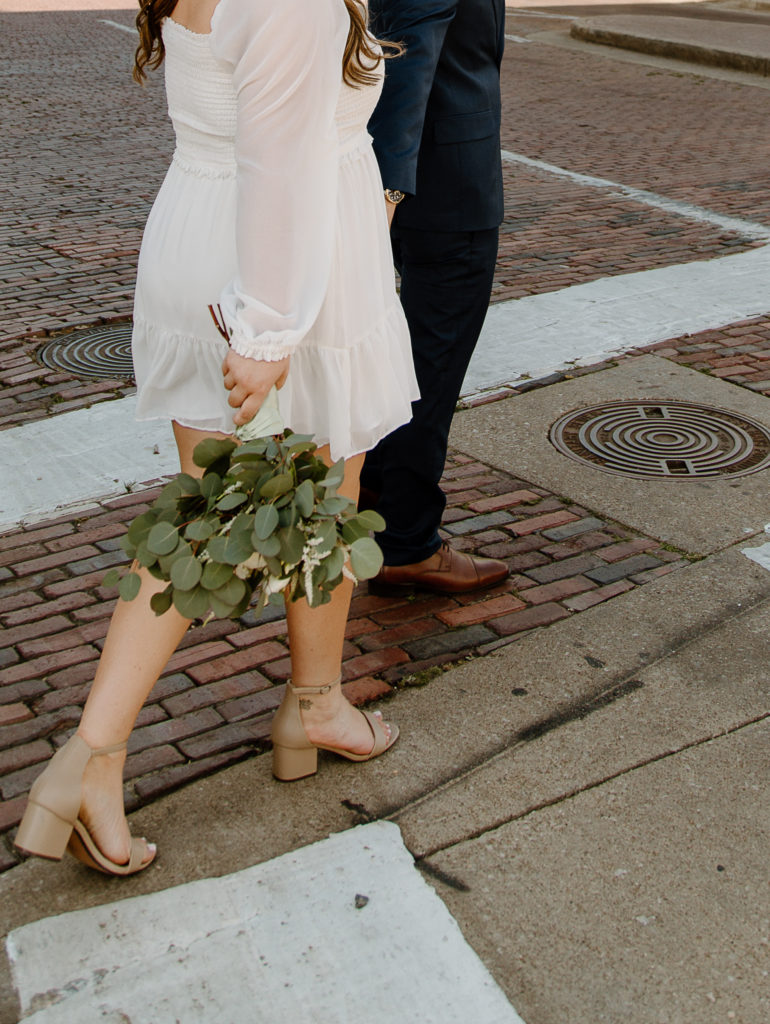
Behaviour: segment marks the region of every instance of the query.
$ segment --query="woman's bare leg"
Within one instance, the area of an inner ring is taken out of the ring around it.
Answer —
[[[173,607],[161,616],[155,614],[149,604],[152,594],[165,589],[166,584],[153,578],[146,569],[138,569],[142,582],[139,595],[130,602],[118,600],[109,628],[104,647],[78,730],[83,739],[93,748],[108,746],[128,739],[139,711],[189,626],[190,620],[183,618]],[[104,854],[119,863],[127,860],[129,853],[129,833],[123,810],[122,772],[126,754],[121,752],[91,759],[85,774],[81,817]],[[182,470],[198,477],[203,473],[192,461],[192,452],[197,443],[209,436],[224,437],[173,424]]]
[[[345,579],[334,589],[330,603],[312,609],[305,600],[287,604],[287,614],[293,685],[316,687],[335,681],[340,675],[344,637],[353,587],[352,581]],[[363,715],[344,698],[338,687],[333,692],[303,700],[302,720],[309,739],[314,743],[339,747],[354,753],[367,753],[372,749],[373,741],[371,730]],[[344,482],[339,489],[340,494],[358,500],[359,478],[364,458],[362,454],[346,461]],[[318,454],[330,463],[328,447],[319,450]]]

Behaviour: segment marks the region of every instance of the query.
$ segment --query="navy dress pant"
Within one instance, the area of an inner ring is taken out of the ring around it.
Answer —
[[[435,552],[441,543],[438,531],[446,500],[440,486],[446,456],[449,430],[465,375],[485,318],[491,292],[498,248],[498,228],[467,232],[437,232],[400,228],[395,224],[392,233],[394,260],[401,277],[401,300],[409,327],[421,398],[413,404],[413,419],[382,440],[366,457],[361,483],[379,496],[377,509],[386,520],[386,531],[377,535],[388,565],[404,565],[423,560]]]

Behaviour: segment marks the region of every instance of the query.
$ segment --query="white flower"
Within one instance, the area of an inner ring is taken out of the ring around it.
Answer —
[[[280,579],[275,577],[270,577],[265,581],[264,590],[267,595],[269,595],[282,592],[290,582],[289,578]]]
[[[265,558],[258,552],[253,552],[249,558],[237,565],[234,570],[236,576],[244,580],[248,578],[253,571],[264,568],[266,564]]]

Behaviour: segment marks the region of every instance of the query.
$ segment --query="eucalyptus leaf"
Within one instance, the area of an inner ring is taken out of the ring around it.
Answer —
[[[150,600],[151,609],[158,615],[164,614],[172,605],[173,601],[171,588],[168,588],[161,592],[153,594]]]
[[[209,539],[216,531],[218,527],[218,522],[216,518],[212,516],[207,516],[200,519],[197,519],[189,523],[185,529],[185,535],[189,540],[196,541],[204,541]]]
[[[152,552],[149,549],[146,541],[142,541],[137,548],[134,556],[137,562],[144,567],[150,568],[157,563],[157,556]]]
[[[179,590],[173,590],[173,604],[183,617],[191,619],[203,618],[209,609],[209,599],[208,592],[200,587],[187,591]]]
[[[266,557],[272,557],[278,554],[280,550],[280,542],[276,534],[262,540],[252,535],[252,542],[256,551]]]
[[[279,530],[278,537],[280,544],[280,550],[281,560],[288,565],[295,565],[300,561],[305,543],[305,535],[298,529],[292,526]]]
[[[201,481],[201,494],[211,502],[219,497],[222,491],[222,480],[218,473],[210,472],[205,475]]]
[[[355,576],[360,580],[370,579],[378,573],[383,564],[383,555],[378,543],[368,536],[357,540],[351,546],[350,555],[351,567]]]
[[[278,512],[273,505],[268,504],[260,506],[255,513],[254,522],[254,533],[256,538],[260,540],[264,540],[268,538],[278,526],[279,520]]]
[[[224,511],[228,511],[238,507],[247,501],[247,495],[239,491],[235,491],[224,495],[216,504],[216,508]]]
[[[342,529],[342,536],[346,543],[353,544],[357,539],[369,538],[369,531],[365,527],[358,524],[354,518],[345,523]]]
[[[316,529],[316,537],[320,538],[320,543],[317,547],[318,554],[325,554],[333,549],[337,543],[338,537],[336,523],[330,519],[322,522]]]
[[[209,561],[204,565],[201,578],[201,585],[208,590],[216,590],[226,584],[233,574],[233,567],[227,564],[213,561]]]
[[[326,576],[329,581],[335,581],[341,575],[343,567],[345,563],[345,550],[341,547],[337,545],[324,560],[323,564],[326,570]]]
[[[174,587],[179,590],[188,591],[197,586],[201,579],[202,573],[202,567],[200,562],[193,556],[186,556],[175,561],[171,567],[170,574],[170,580]]]
[[[345,511],[353,504],[349,499],[338,496],[331,496],[323,499],[318,505],[318,512],[324,515],[337,515]]]
[[[284,494],[293,487],[293,479],[290,473],[282,473],[272,477],[261,487],[260,492],[261,496],[268,499],[272,499]]]
[[[356,523],[369,531],[376,532],[380,532],[385,529],[386,525],[385,521],[382,516],[372,509],[366,509],[356,514],[355,519]]]
[[[313,511],[315,502],[314,501],[315,495],[313,486],[310,480],[305,480],[297,489],[294,498],[294,502],[300,515],[306,518],[310,517]]]
[[[193,454],[193,462],[198,466],[204,469],[208,467],[214,462],[229,456],[237,447],[235,442],[230,440],[225,439],[207,438],[198,444],[195,448]]]
[[[127,602],[133,600],[139,593],[141,586],[141,577],[136,573],[130,572],[120,580],[118,588],[121,599]]]
[[[102,581],[102,586],[107,587],[114,587],[119,584],[121,577],[120,573],[117,568],[113,567],[107,571]]]
[[[233,575],[224,585],[211,593],[211,597],[227,604],[233,607],[241,602],[247,591],[246,583],[238,577]]]
[[[171,553],[177,546],[179,542],[179,534],[177,529],[169,523],[163,522],[158,522],[153,526],[148,535],[146,543],[149,551],[156,555],[163,555]]]

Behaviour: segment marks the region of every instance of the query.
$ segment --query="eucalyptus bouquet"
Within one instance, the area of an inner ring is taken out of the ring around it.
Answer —
[[[239,618],[255,598],[258,615],[266,605],[305,597],[312,607],[329,602],[332,590],[346,577],[355,581],[374,577],[383,563],[381,550],[369,533],[384,529],[384,520],[374,511],[357,512],[355,502],[336,493],[344,474],[344,459],[329,467],[315,454],[316,445],[309,436],[283,431],[274,388],[255,419],[237,432],[238,441],[207,438],[194,449],[193,461],[205,471],[200,479],[181,472],[166,485],[151,507],[133,520],[121,543],[127,554],[168,586],[151,598],[151,606],[158,616],[173,606],[187,619]],[[132,600],[140,590],[140,576],[130,569],[123,574],[111,569],[104,584],[118,584],[122,599]]]

